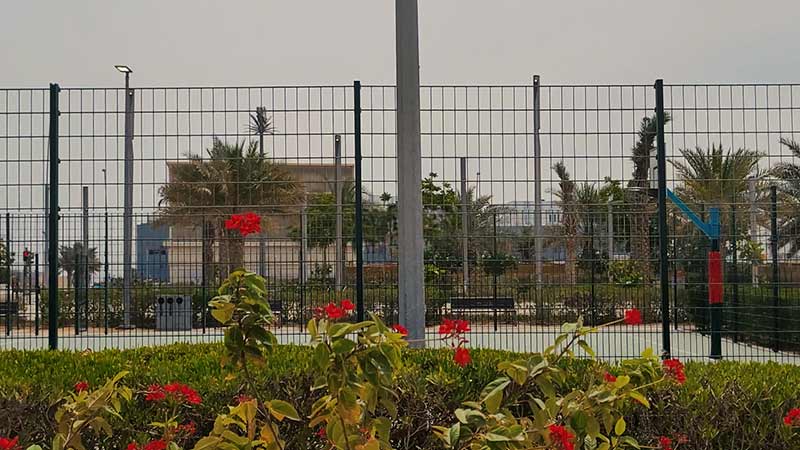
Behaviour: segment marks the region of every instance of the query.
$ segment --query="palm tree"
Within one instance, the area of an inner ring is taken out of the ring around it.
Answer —
[[[195,155],[188,155],[188,161],[171,164],[171,179],[159,189],[161,198],[158,222],[175,226],[200,227],[202,235],[204,262],[209,265],[214,259],[214,243],[220,241],[220,260],[223,264],[221,276],[243,264],[244,240],[235,232],[224,229],[224,221],[232,214],[251,211],[261,216],[282,212],[289,206],[297,203],[298,191],[296,183],[290,174],[260,153],[258,142],[225,143],[215,138],[206,158]]]
[[[758,167],[759,162],[763,155],[757,151],[744,148],[725,151],[721,145],[714,144],[708,149],[696,148],[679,150],[683,160],[670,161],[683,185],[676,188],[676,193],[689,205],[697,205],[704,209],[708,207],[718,207],[722,215],[721,228],[722,236],[731,236],[733,227],[730,220],[724,220],[729,216],[720,208],[727,204],[733,210],[740,233],[747,229],[748,216],[744,211],[748,203],[746,196],[749,190],[750,179],[760,181],[763,176]],[[764,189],[758,189],[762,194]]]
[[[789,210],[787,215],[780,220],[779,241],[781,247],[788,245],[788,257],[793,257],[800,253],[800,164],[785,162],[780,162],[773,168],[772,173],[783,182],[779,186],[782,195],[785,199]],[[794,158],[800,159],[800,143],[782,138],[779,142],[788,148],[791,152]]]
[[[630,217],[632,224],[631,255],[632,259],[639,261],[643,264],[643,271],[648,278],[651,274],[650,265],[651,252],[650,247],[650,226],[656,209],[650,196],[645,192],[649,187],[650,159],[651,154],[656,151],[655,143],[658,130],[658,123],[656,115],[642,118],[637,140],[631,150],[631,159],[634,165],[633,176],[627,187],[632,188],[627,194],[627,206],[631,211]],[[665,124],[671,120],[670,114],[665,114]]]
[[[561,222],[563,234],[565,238],[566,262],[567,278],[569,283],[575,283],[577,280],[577,262],[576,253],[579,222],[577,188],[576,183],[570,179],[570,175],[565,166],[562,160],[553,165],[553,169],[559,179],[559,189],[555,192],[561,211]]]
[[[89,274],[99,272],[100,268],[100,264],[96,248],[89,248],[87,253],[84,250],[83,243],[79,242],[75,242],[72,246],[62,246],[59,248],[58,263],[58,268],[66,274],[68,287],[73,285],[73,279],[75,275],[82,275],[84,264],[88,268]]]

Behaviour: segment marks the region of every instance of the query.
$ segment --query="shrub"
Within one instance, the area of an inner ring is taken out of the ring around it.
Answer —
[[[21,442],[50,442],[52,435],[53,402],[72,390],[76,380],[86,380],[90,386],[99,386],[120,371],[129,370],[124,382],[138,393],[155,383],[163,384],[179,380],[195,388],[203,396],[203,403],[193,414],[199,433],[210,431],[214,414],[234,402],[241,389],[236,381],[225,378],[227,373],[218,363],[225,351],[221,344],[177,344],[169,346],[120,351],[112,350],[94,353],[31,351],[0,351],[0,436],[19,435]],[[691,444],[680,448],[703,450],[747,449],[752,450],[790,450],[798,448],[797,442],[777,430],[784,414],[794,405],[800,404],[800,367],[773,363],[740,363],[726,361],[715,364],[688,363],[686,367],[687,381],[683,387],[656,391],[650,399],[652,409],[633,408],[626,416],[628,426],[638,441],[654,443],[653,436],[686,434]],[[404,354],[405,366],[399,373],[397,407],[405,413],[393,424],[392,435],[399,448],[437,449],[442,447],[430,435],[428,427],[453,420],[452,413],[464,401],[476,398],[484,386],[500,375],[496,367],[500,361],[523,357],[509,352],[472,349],[472,364],[461,370],[452,361],[452,352],[444,350],[407,350]],[[312,354],[307,347],[277,345],[270,356],[269,364],[253,368],[261,389],[270,397],[291,401],[301,411],[307,410],[319,396],[308,391],[314,381],[309,374]],[[120,444],[103,448],[121,448],[137,435],[132,431],[145,429],[152,418],[136,409],[146,406],[139,400],[125,410],[123,423],[115,423],[115,438],[109,442]],[[596,372],[605,370],[604,364],[587,359],[561,362],[569,375],[562,389],[586,385]],[[312,434],[305,426],[291,428],[289,444],[303,442]]]

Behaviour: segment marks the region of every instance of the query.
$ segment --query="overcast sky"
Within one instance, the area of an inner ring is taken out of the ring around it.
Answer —
[[[133,67],[135,86],[315,84],[349,84],[356,78],[367,84],[394,83],[394,0],[144,0],[24,1],[1,0],[0,15],[0,87],[38,87],[57,80],[63,86],[116,86],[122,79],[112,66],[123,62]],[[674,0],[667,2],[627,1],[420,0],[421,78],[423,83],[529,83],[534,72],[542,75],[544,83],[649,83],[658,76],[669,82],[788,82],[800,80],[800,1]]]

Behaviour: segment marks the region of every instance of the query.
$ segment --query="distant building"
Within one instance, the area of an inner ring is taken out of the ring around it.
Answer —
[[[150,223],[145,223],[136,225],[136,268],[137,274],[139,279],[166,282],[170,282],[170,276],[168,248],[164,244],[169,238],[169,227],[163,227],[156,226]]]
[[[509,227],[521,227],[534,226],[535,222],[536,212],[535,202],[531,201],[514,201],[504,204],[505,211],[501,217],[499,225]],[[541,201],[541,222],[544,227],[559,225],[561,220],[561,210],[556,202],[548,201]]]

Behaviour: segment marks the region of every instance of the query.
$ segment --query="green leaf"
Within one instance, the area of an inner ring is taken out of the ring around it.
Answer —
[[[595,352],[587,342],[583,340],[578,340],[577,345],[585,352],[592,357],[595,357]]]
[[[336,354],[346,354],[355,349],[357,344],[349,339],[336,339],[331,346],[332,350]]]
[[[600,424],[594,416],[588,415],[586,423],[586,435],[593,437],[597,437],[600,433]]]
[[[211,301],[212,305],[211,315],[219,322],[224,325],[230,322],[233,316],[235,308],[233,304],[229,303],[215,302]]]
[[[270,412],[276,419],[276,420],[281,421],[285,418],[296,421],[300,421],[300,417],[296,409],[292,405],[287,402],[280,400],[273,400],[269,402],[268,401],[267,405]]]
[[[624,434],[626,429],[626,423],[623,417],[620,417],[617,421],[614,427],[614,431],[616,435],[620,436]]]
[[[496,413],[499,409],[502,402],[503,395],[503,391],[508,384],[512,381],[504,376],[493,381],[486,386],[482,392],[483,396],[482,402],[486,405],[487,411],[492,414]]]
[[[637,401],[643,405],[647,408],[650,408],[650,404],[646,397],[637,391],[631,391],[629,394],[631,398],[632,398]]]
[[[461,429],[461,425],[457,423],[452,426],[449,431],[449,442],[452,447],[456,447],[459,441],[460,437]]]
[[[630,377],[626,375],[619,375],[614,383],[615,388],[621,388],[627,385],[630,381]]]

